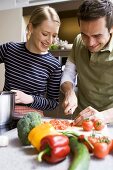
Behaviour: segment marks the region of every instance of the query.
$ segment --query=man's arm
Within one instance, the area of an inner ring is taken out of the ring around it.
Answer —
[[[76,125],[81,125],[83,120],[87,118],[92,119],[98,119],[96,118],[102,119],[104,123],[113,123],[113,108],[108,109],[100,112],[93,108],[94,107],[89,106],[88,107],[81,111],[77,117],[75,118],[74,123]]]
[[[111,123],[112,122],[113,124],[113,108],[112,108],[99,112],[103,115],[104,119],[104,122],[107,123]]]
[[[75,64],[74,64],[68,60],[67,60],[64,71],[62,76],[61,83],[61,90],[64,94],[65,98],[64,96],[63,106],[65,115],[66,114],[72,114],[75,110],[77,106],[77,98],[75,94],[76,77],[76,68]]]

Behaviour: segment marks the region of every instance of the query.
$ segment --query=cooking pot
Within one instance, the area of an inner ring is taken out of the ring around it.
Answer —
[[[12,115],[14,111],[15,99],[15,92],[7,91],[3,91],[1,92],[0,93],[0,126],[2,126],[10,123],[12,119]]]

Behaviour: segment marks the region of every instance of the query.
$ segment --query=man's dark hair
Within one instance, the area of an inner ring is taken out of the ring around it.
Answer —
[[[109,0],[85,0],[81,5],[79,8],[77,15],[78,17],[78,21],[82,20],[84,21],[88,21],[95,20],[100,18],[105,17],[106,21],[106,26],[108,29],[109,31],[113,25],[113,5],[111,1]]]

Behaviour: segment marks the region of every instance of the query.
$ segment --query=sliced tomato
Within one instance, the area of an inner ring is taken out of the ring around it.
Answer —
[[[67,120],[53,119],[48,122],[51,123],[56,130],[63,130],[67,129],[70,125],[70,122]]]
[[[88,119],[84,119],[82,123],[83,130],[86,131],[91,131],[93,128],[93,122],[92,121]]]
[[[95,130],[99,131],[103,129],[104,129],[105,125],[105,123],[100,119],[96,119],[93,124],[93,125],[95,129]]]

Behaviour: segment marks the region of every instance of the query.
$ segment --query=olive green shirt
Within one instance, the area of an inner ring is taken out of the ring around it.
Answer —
[[[72,50],[71,55],[68,59],[73,63],[77,65],[76,66],[78,77],[77,83],[78,89],[78,112],[89,106],[91,106],[98,110],[98,111],[102,111],[113,107],[113,36],[112,36],[109,44],[102,50],[98,52],[94,53],[89,52],[87,48],[85,47],[80,34],[76,37],[76,38],[74,42]]]

